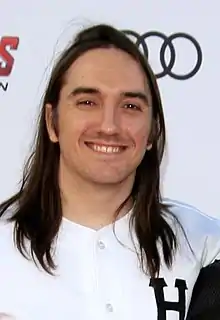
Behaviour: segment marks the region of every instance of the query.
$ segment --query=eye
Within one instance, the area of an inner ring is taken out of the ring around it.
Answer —
[[[140,111],[141,110],[140,106],[137,105],[132,103],[126,103],[124,106],[125,109],[138,110]]]
[[[77,105],[86,106],[92,106],[96,104],[92,101],[90,100],[80,100],[82,101],[78,101],[77,104]]]

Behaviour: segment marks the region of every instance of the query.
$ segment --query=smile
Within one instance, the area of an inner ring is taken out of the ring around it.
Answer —
[[[124,146],[115,146],[105,145],[101,145],[93,143],[86,143],[87,146],[91,149],[96,152],[108,154],[116,154],[120,153],[125,150],[126,147]]]

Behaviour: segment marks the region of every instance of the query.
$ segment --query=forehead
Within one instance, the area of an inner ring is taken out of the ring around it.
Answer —
[[[101,89],[118,90],[144,90],[148,89],[146,76],[139,63],[132,58],[129,54],[118,49],[113,48],[101,49],[94,49],[87,52],[82,55],[72,64],[67,73],[66,78],[66,86],[79,86],[83,85],[97,87]]]

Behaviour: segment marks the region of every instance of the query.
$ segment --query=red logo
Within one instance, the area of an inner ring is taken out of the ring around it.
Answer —
[[[11,51],[16,50],[17,50],[19,43],[19,38],[17,37],[7,36],[3,36],[0,40],[0,77],[4,76],[5,77],[9,76],[11,73],[14,63],[14,58],[12,54],[11,55]]]
[[[0,40],[0,77],[6,77],[10,76],[11,73],[14,65],[14,60],[13,51],[15,51],[18,49],[19,41],[19,37],[11,36],[3,36]],[[6,92],[8,88],[8,82],[2,83],[4,82],[0,82],[0,91],[1,89]]]

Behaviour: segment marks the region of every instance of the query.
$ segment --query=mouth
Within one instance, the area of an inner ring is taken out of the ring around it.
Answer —
[[[122,145],[117,145],[119,146],[114,145],[110,145],[98,144],[90,142],[85,142],[86,146],[95,152],[105,154],[111,155],[112,154],[119,154],[126,150],[127,147]]]

